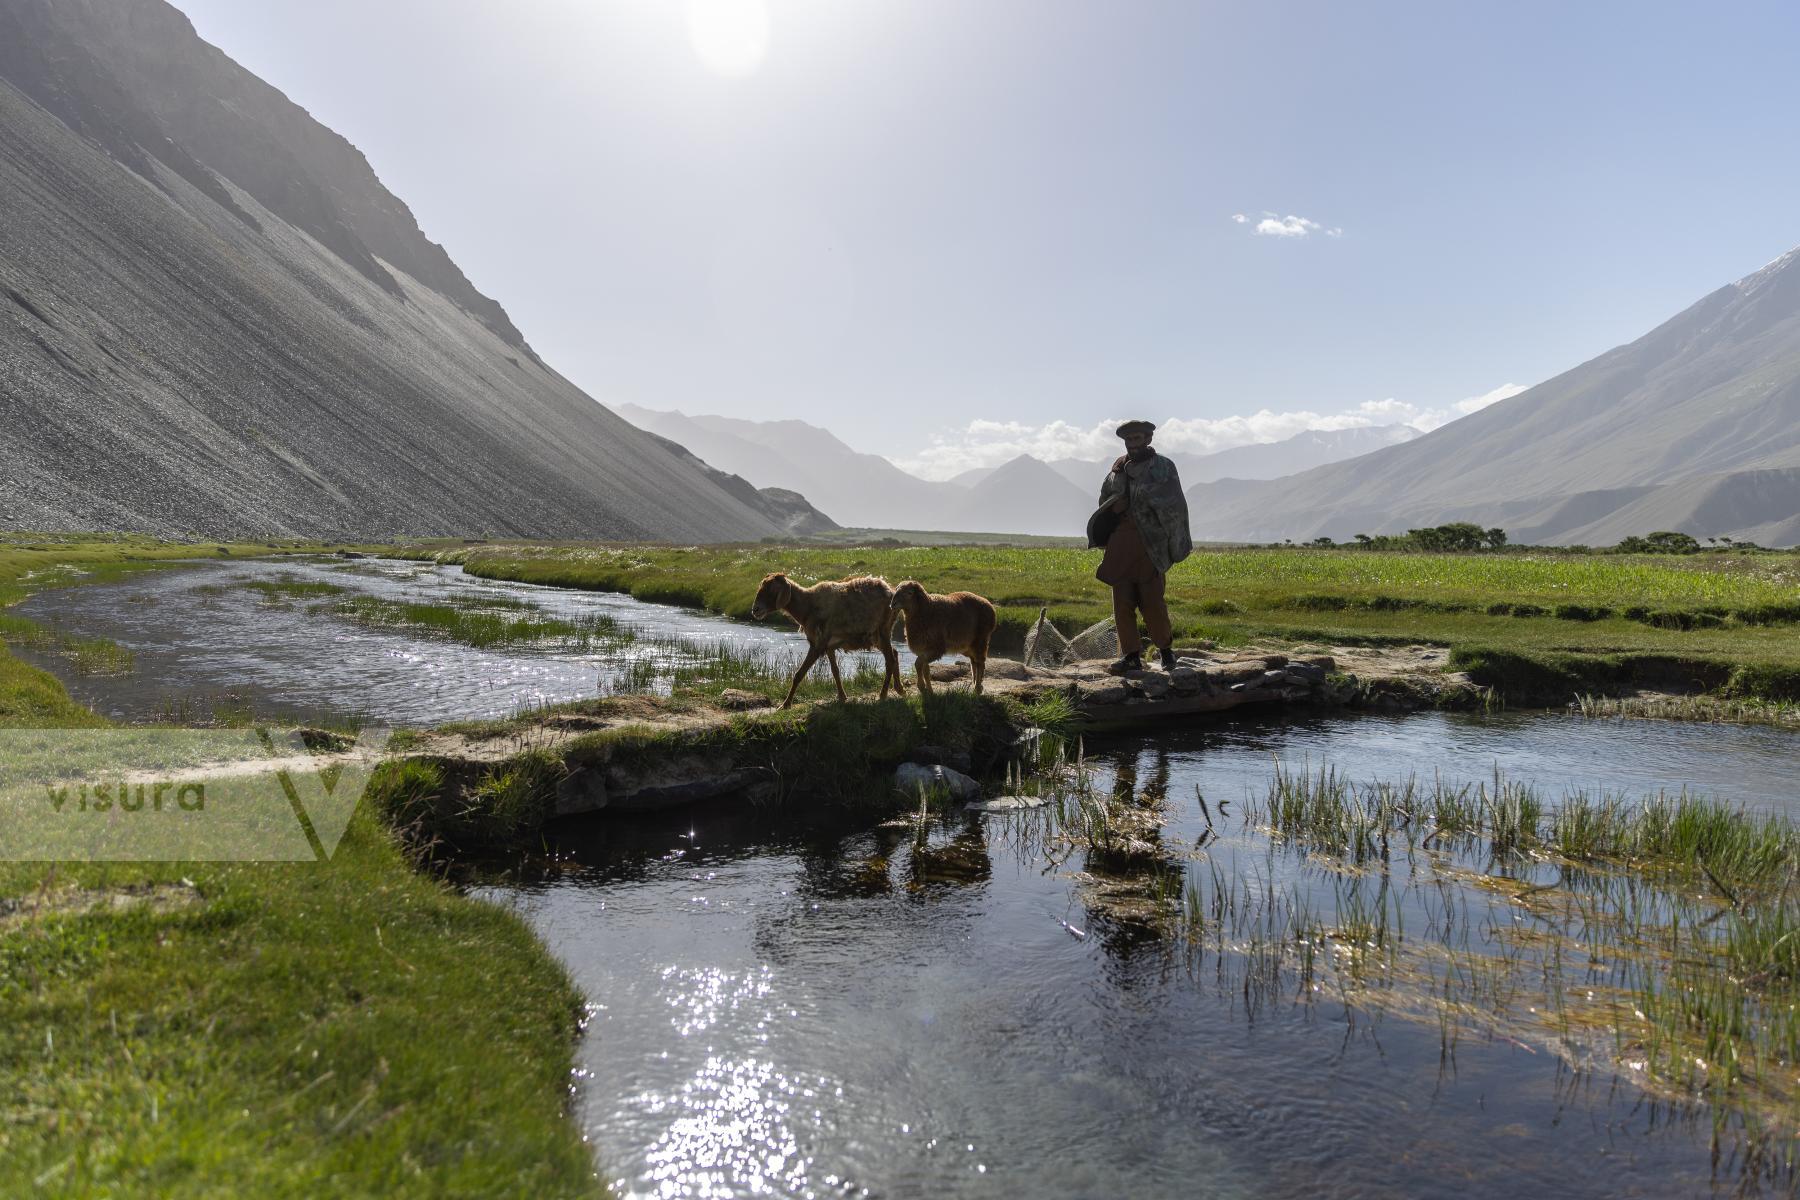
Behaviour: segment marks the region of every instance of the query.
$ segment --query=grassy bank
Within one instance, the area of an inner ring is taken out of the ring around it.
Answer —
[[[1170,572],[1168,595],[1179,639],[1212,638],[1229,645],[1268,640],[1319,644],[1440,644],[1454,648],[1452,666],[1504,691],[1516,702],[1566,702],[1576,695],[1646,686],[1768,700],[1800,699],[1800,556],[1425,554],[1300,549],[1202,550]],[[1000,614],[997,647],[1015,650],[1042,607],[1068,633],[1111,614],[1107,592],[1092,576],[1099,554],[1071,548],[968,546],[813,546],[676,547],[459,543],[403,548],[401,555],[457,562],[479,577],[629,593],[643,600],[703,608],[747,619],[757,583],[768,571],[783,570],[806,582],[866,572],[919,580],[935,591],[970,589],[994,599]]]
[[[0,1195],[601,1195],[589,1152],[565,1111],[580,999],[560,968],[519,920],[415,870],[367,803],[328,863],[0,864],[0,999],[9,1018],[0,1029]],[[126,538],[44,538],[0,537],[0,606],[47,587],[110,579],[184,558],[261,555],[290,547],[165,543]],[[106,722],[70,699],[57,680],[0,650],[0,729],[97,728]],[[0,632],[27,641],[45,632],[13,617]]]

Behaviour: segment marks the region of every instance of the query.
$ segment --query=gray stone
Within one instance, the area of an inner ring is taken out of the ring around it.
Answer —
[[[957,802],[968,803],[980,797],[980,784],[969,776],[940,764],[932,765],[913,763],[903,763],[895,770],[894,781],[896,789],[908,795],[915,795],[924,790],[943,789]]]
[[[1048,797],[1038,796],[1003,796],[989,800],[972,802],[964,806],[966,812],[1004,812],[1028,810],[1044,806],[1050,802]]]
[[[1168,675],[1148,674],[1140,679],[1133,680],[1135,685],[1149,699],[1160,699],[1168,696],[1173,687]]]
[[[1323,668],[1307,663],[1294,662],[1289,664],[1286,669],[1286,673],[1289,678],[1308,684],[1319,684],[1324,682],[1327,673]]]
[[[1014,659],[989,658],[985,664],[984,677],[989,678],[1023,681],[1031,678],[1031,673],[1024,663]]]
[[[722,691],[718,698],[718,707],[733,711],[741,711],[774,707],[774,702],[764,695],[738,689],[728,689]]]
[[[1114,705],[1124,703],[1132,694],[1129,688],[1122,684],[1113,684],[1092,689],[1083,693],[1082,702],[1095,705]]]
[[[1170,675],[1170,682],[1177,691],[1188,692],[1194,692],[1206,688],[1206,681],[1204,675],[1190,667],[1178,666]]]

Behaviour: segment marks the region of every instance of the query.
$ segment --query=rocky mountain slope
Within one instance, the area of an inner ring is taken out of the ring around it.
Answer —
[[[1363,455],[1389,446],[1402,444],[1420,436],[1420,431],[1403,423],[1336,430],[1308,430],[1279,441],[1234,447],[1207,455],[1183,457],[1181,464],[1184,482],[1192,484],[1227,478],[1251,480],[1273,479]]]
[[[1728,535],[1780,546],[1800,541],[1800,251],[1793,251],[1744,279],[1721,288],[1649,333],[1537,386],[1399,446],[1267,483],[1202,483],[1189,490],[1197,537],[1257,540],[1380,533],[1456,520],[1504,526],[1515,541],[1603,544],[1662,528],[1704,536]]]
[[[954,516],[956,529],[979,529],[1017,533],[1042,533],[1073,537],[1082,535],[1097,501],[1098,485],[1105,473],[1095,476],[1093,494],[1081,489],[1040,460],[1022,454],[1002,466],[968,490]]]
[[[0,424],[7,432],[0,483],[0,526],[53,530],[130,529],[162,534],[376,538],[434,533],[705,540],[771,537],[815,521],[788,496],[764,496],[667,447],[612,414],[538,360],[498,303],[477,291],[351,145],[197,36],[185,17],[160,0],[0,0]]]

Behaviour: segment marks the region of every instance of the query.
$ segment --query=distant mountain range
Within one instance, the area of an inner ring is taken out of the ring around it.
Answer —
[[[1308,430],[1279,441],[1243,445],[1203,455],[1174,455],[1185,484],[1226,478],[1253,480],[1272,479],[1363,454],[1420,437],[1420,431],[1403,423],[1336,430]],[[1044,464],[1084,490],[1095,489],[1110,467],[1113,460],[1054,459]],[[975,468],[953,477],[951,481],[971,487],[992,475],[999,468]]]
[[[680,444],[711,464],[766,488],[780,480],[840,523],[854,527],[1080,536],[1112,461],[1042,460],[1023,454],[997,467],[976,469],[939,483],[914,477],[881,456],[857,452],[824,429],[796,420],[763,422],[710,415],[690,415],[620,403],[614,410],[639,427]],[[1216,478],[1221,471],[1240,470],[1243,478],[1265,478],[1339,459],[1418,436],[1418,431],[1402,425],[1335,431],[1309,431],[1279,442],[1241,447],[1204,456],[1173,456],[1184,477]]]
[[[1800,255],[1799,249],[1718,290],[1642,337],[1530,389],[1404,444],[1266,483],[1225,480],[1198,484],[1189,493],[1198,536],[1239,540],[1346,538],[1461,520],[1505,528],[1514,542],[1612,544],[1627,536],[1665,529],[1784,546],[1800,543]]]
[[[751,539],[830,527],[791,492],[766,495],[621,421],[539,360],[499,303],[478,291],[351,144],[198,36],[186,17],[160,0],[0,0],[0,458],[0,528],[364,539],[440,533],[697,540]]]

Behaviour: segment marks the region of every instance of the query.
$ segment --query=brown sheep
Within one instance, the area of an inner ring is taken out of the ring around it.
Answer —
[[[791,582],[785,574],[775,573],[764,577],[753,602],[752,616],[759,620],[776,611],[784,612],[799,625],[810,643],[806,658],[795,673],[782,709],[790,707],[801,681],[821,657],[827,657],[840,702],[847,700],[835,651],[877,649],[882,653],[886,665],[880,697],[885,700],[891,682],[898,694],[904,694],[897,655],[890,636],[894,619],[893,590],[884,579],[868,576],[804,587]]]
[[[905,580],[894,592],[894,606],[905,619],[905,638],[915,658],[915,667],[921,693],[930,693],[929,664],[948,653],[963,653],[970,659],[975,693],[981,694],[989,644],[997,623],[993,605],[982,596],[962,591],[944,595],[929,594],[919,582]]]

